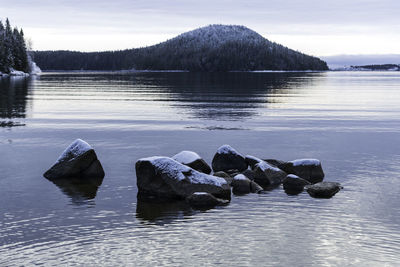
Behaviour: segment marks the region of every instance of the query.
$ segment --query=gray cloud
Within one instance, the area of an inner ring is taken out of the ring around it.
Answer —
[[[302,1],[294,0],[244,1],[212,0],[149,0],[129,1],[125,0],[105,1],[84,0],[54,1],[47,0],[29,1],[21,1],[15,0],[10,6],[9,1],[0,0],[1,16],[8,16],[13,23],[32,31],[31,36],[34,42],[41,46],[43,36],[47,36],[47,42],[51,42],[51,35],[57,34],[70,37],[73,41],[79,40],[79,35],[94,35],[100,42],[102,33],[106,39],[108,35],[132,36],[146,39],[146,35],[152,36],[149,40],[157,40],[156,35],[161,37],[156,41],[161,41],[167,36],[171,37],[184,31],[213,23],[234,24],[240,24],[245,25],[261,33],[266,37],[282,35],[325,36],[335,42],[335,36],[356,35],[364,36],[369,35],[372,39],[375,35],[393,40],[398,34],[400,27],[400,21],[398,13],[400,9],[400,1],[388,0],[356,0],[348,1],[338,0],[334,1],[330,0],[306,0]],[[135,40],[132,46],[149,44],[144,40]],[[83,44],[81,50],[91,50]],[[328,50],[322,53],[329,54],[329,49]],[[41,40],[34,40],[40,36]],[[115,48],[120,48],[117,43]],[[55,45],[54,49],[60,48]]]

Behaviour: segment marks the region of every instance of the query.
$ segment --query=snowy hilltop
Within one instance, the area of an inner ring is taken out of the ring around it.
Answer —
[[[35,51],[35,60],[40,68],[47,70],[125,70],[129,69],[142,70],[176,70],[199,71],[243,71],[266,70],[328,70],[327,64],[318,58],[306,55],[270,41],[247,27],[234,25],[211,25],[184,33],[176,37],[153,46],[135,49],[129,49],[121,51],[95,52],[87,53],[67,51]]]

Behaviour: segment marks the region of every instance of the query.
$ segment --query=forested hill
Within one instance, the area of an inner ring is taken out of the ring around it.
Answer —
[[[327,64],[318,58],[306,55],[270,41],[253,31],[243,26],[212,25],[187,32],[165,42],[156,45],[143,48],[103,52],[88,52],[90,53],[67,51],[35,51],[34,60],[41,69],[46,70],[127,70],[131,69],[142,70],[178,70],[201,71],[238,71],[261,70],[328,70]]]
[[[8,19],[7,18],[4,26],[0,20],[0,72],[6,73],[10,73],[11,71],[16,70],[25,72],[29,72],[29,63],[26,45],[23,30],[19,30],[15,27],[13,30]]]

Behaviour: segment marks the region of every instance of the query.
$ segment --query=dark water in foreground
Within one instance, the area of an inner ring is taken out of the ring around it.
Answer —
[[[227,74],[145,73],[128,75],[77,73],[49,73],[32,79],[16,78],[0,79],[0,266],[41,264],[52,266],[63,264],[92,266],[103,265],[178,265],[303,266],[357,265],[362,266],[396,266],[400,260],[400,74],[396,72],[331,72],[327,73],[235,73]],[[313,157],[322,161],[327,180],[340,182],[345,188],[331,199],[314,199],[303,193],[297,196],[287,196],[281,188],[259,195],[234,196],[230,205],[202,212],[192,210],[183,203],[157,204],[138,202],[134,162],[141,157],[156,155],[171,156],[184,149],[196,151],[209,163],[218,147],[226,142],[244,154],[288,160]],[[82,138],[94,146],[106,172],[103,183],[99,188],[56,185],[41,176],[74,138]]]

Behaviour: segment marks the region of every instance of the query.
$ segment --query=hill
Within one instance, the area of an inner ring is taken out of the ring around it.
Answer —
[[[243,26],[225,25],[209,25],[183,34],[159,44],[143,48],[131,49],[119,51],[96,52],[50,51],[34,51],[34,60],[42,70],[125,70],[129,69],[144,70],[178,70],[201,71],[238,71],[261,70],[328,70],[327,64],[318,58],[306,55],[265,39],[259,34]]]

